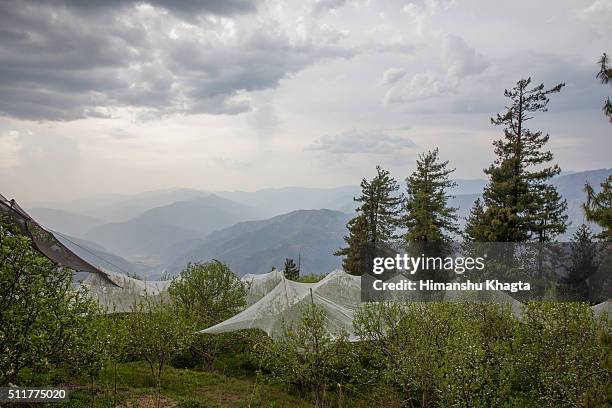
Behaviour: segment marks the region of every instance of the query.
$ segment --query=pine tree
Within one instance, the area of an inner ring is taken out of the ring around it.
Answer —
[[[361,183],[362,195],[354,200],[362,204],[357,208],[357,212],[362,214],[366,217],[368,233],[368,244],[373,245],[387,243],[394,237],[394,233],[399,223],[399,215],[401,211],[401,205],[403,201],[403,195],[398,196],[394,193],[399,190],[399,186],[395,179],[391,177],[390,173],[379,166],[376,166],[377,174],[370,183],[364,178]]]
[[[487,234],[487,230],[485,222],[484,223],[485,209],[483,203],[480,197],[475,200],[475,201],[466,220],[466,224],[464,232],[464,235],[467,241],[480,242],[484,242],[489,241]]]
[[[605,241],[612,242],[612,175],[609,175],[605,181],[601,183],[601,192],[595,193],[594,189],[588,184],[585,185],[585,191],[587,194],[587,202],[583,204],[583,207],[587,220],[597,223],[602,228],[602,232],[596,236],[598,238]]]
[[[362,214],[350,220],[347,225],[348,235],[343,238],[347,245],[347,246],[335,252],[334,255],[339,256],[343,256],[342,266],[345,271],[350,274],[359,275],[361,266],[361,254],[362,250],[368,243],[368,229],[366,217]]]
[[[594,236],[590,229],[587,225],[583,224],[575,232],[572,237],[566,262],[567,266],[567,275],[562,278],[558,285],[557,289],[562,295],[565,300],[586,301],[589,295],[589,287],[586,281],[597,271],[599,257],[597,245],[594,241]]]
[[[407,198],[405,202],[405,209],[406,213],[402,220],[402,224],[407,230],[403,237],[406,243],[417,242],[434,242],[447,241],[451,234],[459,233],[456,214],[457,208],[449,207],[448,201],[451,197],[446,190],[453,187],[457,184],[450,180],[449,175],[455,170],[447,168],[449,161],[439,162],[439,152],[437,148],[434,150],[418,156],[416,170],[406,179],[407,189]]]
[[[286,258],[284,263],[284,267],[283,271],[285,278],[290,279],[288,280],[296,281],[298,280],[300,275],[300,271],[292,258]]]
[[[532,232],[536,241],[541,242],[549,242],[556,236],[566,231],[568,223],[567,222],[568,217],[566,213],[567,207],[567,202],[562,197],[553,185],[540,183],[534,187],[535,192],[534,199],[531,206],[533,213]]]
[[[389,172],[377,166],[377,175],[370,181],[363,179],[361,183],[361,196],[353,199],[361,204],[356,210],[358,215],[347,223],[349,234],[344,239],[348,246],[334,253],[338,256],[344,256],[343,265],[346,272],[353,274],[360,274],[362,263],[361,255],[364,247],[376,248],[380,245],[389,243],[395,237],[394,234],[399,222],[399,217],[403,195],[396,196],[396,192],[400,189],[398,183],[391,177]]]
[[[602,84],[608,84],[612,85],[612,68],[608,67],[609,58],[605,52],[602,56],[598,62],[600,65],[600,70],[595,77],[600,80]],[[610,120],[612,123],[612,102],[610,101],[610,97],[607,97],[604,103],[602,110],[604,113]]]
[[[604,230],[596,237],[605,241],[612,241],[612,174],[601,184],[601,192],[595,193],[594,189],[587,183],[584,190],[587,194],[587,201],[583,206],[587,220],[597,223]],[[600,60],[600,70],[597,75],[603,84],[612,84],[612,68],[608,67],[609,58],[605,52]],[[612,123],[612,104],[608,98],[603,110],[605,115],[609,117]]]
[[[495,125],[504,126],[504,137],[494,142],[497,159],[485,172],[491,178],[483,194],[484,204],[486,208],[484,216],[488,229],[484,235],[491,241],[520,242],[531,240],[544,241],[550,240],[557,234],[567,229],[567,218],[564,214],[566,204],[553,186],[548,183],[551,178],[560,173],[561,169],[557,165],[542,167],[554,159],[552,153],[543,149],[550,137],[540,131],[532,131],[525,126],[535,112],[546,112],[550,94],[559,92],[565,84],[559,84],[545,91],[543,83],[530,89],[531,78],[519,80],[513,89],[505,91],[504,95],[512,101],[505,111],[490,120]]]

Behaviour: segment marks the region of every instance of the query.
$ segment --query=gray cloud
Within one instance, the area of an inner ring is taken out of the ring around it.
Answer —
[[[31,120],[71,120],[88,117],[108,117],[115,108],[128,107],[142,110],[141,117],[181,113],[237,114],[251,110],[247,92],[276,87],[281,79],[323,59],[352,57],[356,51],[338,45],[341,35],[328,27],[313,26],[304,38],[293,39],[272,20],[201,18],[196,26],[184,26],[181,13],[245,13],[253,3],[242,1],[174,1],[150,0],[151,4],[174,11],[178,17],[134,6],[142,2],[133,2],[116,10],[94,2],[83,5],[77,1],[28,3],[5,2],[0,5],[0,114]]]
[[[61,1],[43,0],[39,0],[36,2],[43,4],[68,7],[80,13],[97,13],[108,10],[144,4],[149,4],[153,6],[162,8],[184,18],[193,18],[200,14],[211,14],[227,16],[231,15],[247,13],[255,11],[259,1],[247,0],[89,0],[85,1],[79,0],[65,0]]]
[[[316,0],[312,7],[311,14],[317,15],[340,8],[346,4],[346,0]]]
[[[392,68],[388,68],[383,74],[383,84],[388,85],[394,84],[395,83],[400,80],[406,75],[406,71],[404,69]]]
[[[304,150],[311,151],[324,151],[335,154],[356,153],[379,154],[388,154],[396,152],[405,148],[411,148],[416,146],[414,142],[408,137],[390,135],[382,131],[359,131],[354,129],[334,136],[327,135],[318,139],[312,144],[305,146]]]

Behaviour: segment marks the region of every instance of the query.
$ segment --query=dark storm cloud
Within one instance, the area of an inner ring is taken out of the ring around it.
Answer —
[[[62,2],[0,2],[0,114],[31,120],[71,120],[88,117],[106,117],[114,107],[130,107],[144,110],[150,116],[179,113],[237,114],[251,109],[243,93],[276,87],[281,79],[321,59],[352,56],[353,52],[337,45],[333,32],[313,32],[313,38],[293,40],[273,22],[256,22],[252,19],[231,20],[230,39],[224,38],[227,22],[214,17],[202,17],[196,22],[201,35],[186,32],[172,37],[171,30],[182,29],[183,14],[189,14],[192,21],[198,13],[237,14],[254,10],[255,3],[240,1],[172,1],[152,0],[148,4],[166,9],[173,15],[135,8],[143,2],[79,2],[75,0]]]
[[[220,15],[230,15],[246,13],[255,11],[258,1],[244,0],[148,0],[146,1],[138,0],[66,0],[62,1],[42,0],[38,0],[37,3],[44,4],[63,5],[82,13],[86,13],[90,12],[97,13],[104,10],[110,10],[130,6],[142,4],[150,4],[156,7],[160,7],[165,9],[184,18],[188,17],[192,18],[198,14],[205,13]]]

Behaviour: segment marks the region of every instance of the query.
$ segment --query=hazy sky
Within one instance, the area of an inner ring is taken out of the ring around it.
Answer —
[[[548,111],[531,124],[551,134],[550,147],[563,170],[577,170],[612,167],[612,127],[600,112],[604,97],[612,91],[595,81],[596,61],[604,51],[612,54],[612,2],[608,0],[492,0],[363,1],[337,0],[264,1],[233,0],[61,1],[0,2],[0,193],[26,202],[69,199],[104,192],[133,192],[172,187],[189,187],[214,190],[250,190],[266,187],[297,186],[334,186],[358,183],[362,176],[371,176],[377,163],[391,170],[398,180],[408,175],[419,152],[439,146],[442,157],[451,161],[457,177],[478,178],[492,159],[492,140],[502,133],[488,119],[504,107],[503,91],[526,75],[550,87],[563,80],[567,85],[561,94],[553,96]]]

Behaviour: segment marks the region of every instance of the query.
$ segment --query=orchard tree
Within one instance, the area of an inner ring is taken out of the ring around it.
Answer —
[[[90,351],[97,345],[85,344],[79,339],[91,336],[99,310],[94,301],[89,298],[83,290],[74,289],[72,283],[73,271],[59,267],[35,250],[30,239],[20,235],[18,229],[0,216],[0,385],[5,386],[10,382],[15,382],[21,370],[27,367],[40,372],[50,368],[52,363],[69,362],[75,366],[88,368],[99,367],[98,362]],[[76,348],[84,352],[79,355],[72,353]]]
[[[448,169],[448,161],[440,161],[438,148],[418,156],[416,169],[413,174],[406,179],[407,188],[405,206],[405,214],[402,219],[402,224],[407,230],[403,237],[406,243],[417,242],[437,242],[449,240],[451,236],[459,233],[456,213],[457,209],[448,205],[448,200],[453,197],[448,193],[448,189],[457,185],[448,177],[455,169]]]
[[[326,390],[330,385],[330,379],[337,371],[334,366],[334,362],[338,360],[338,352],[343,349],[346,339],[346,333],[331,333],[327,325],[327,318],[325,310],[316,304],[309,302],[298,309],[300,314],[298,320],[292,324],[285,325],[281,336],[273,342],[267,342],[259,357],[262,365],[277,382],[288,384],[295,384],[303,390],[314,393],[316,407],[323,407],[327,406],[325,399]]]
[[[563,88],[563,83],[546,90],[543,84],[530,88],[531,78],[519,80],[512,90],[505,90],[504,95],[511,101],[504,112],[491,119],[492,124],[504,127],[504,137],[494,142],[497,159],[485,172],[491,178],[483,194],[485,210],[480,225],[488,229],[481,234],[491,241],[513,242],[534,241],[547,241],[567,229],[566,203],[548,181],[562,170],[556,165],[547,166],[553,159],[552,153],[544,149],[550,135],[527,128],[527,122],[538,112],[546,112],[550,94],[557,93]]]
[[[404,196],[396,194],[400,186],[391,176],[389,172],[377,166],[377,175],[370,181],[363,179],[361,183],[361,196],[353,199],[360,204],[357,210],[357,216],[346,224],[350,234],[344,239],[348,246],[337,251],[334,255],[344,256],[343,266],[348,273],[360,274],[361,257],[364,246],[375,248],[379,245],[388,243],[395,237],[394,233],[400,221],[401,204]]]
[[[134,305],[133,310],[126,317],[126,327],[130,334],[128,348],[129,354],[137,356],[145,360],[149,366],[156,386],[159,390],[164,369],[171,357],[188,347],[194,335],[192,326],[172,303],[164,301],[159,302],[151,298],[146,298]]]
[[[286,258],[284,263],[284,267],[283,272],[285,277],[290,280],[295,281],[299,279],[300,275],[300,271],[298,267],[295,263],[293,259],[289,258]]]
[[[225,320],[241,311],[246,304],[246,291],[244,286],[227,265],[215,260],[211,262],[198,264],[190,264],[181,273],[180,278],[173,281],[169,287],[168,292],[178,311],[189,323],[194,331],[199,331]],[[192,341],[189,348],[192,353],[203,358],[208,369],[212,369],[215,355],[228,339],[228,335],[220,335],[198,334]]]

